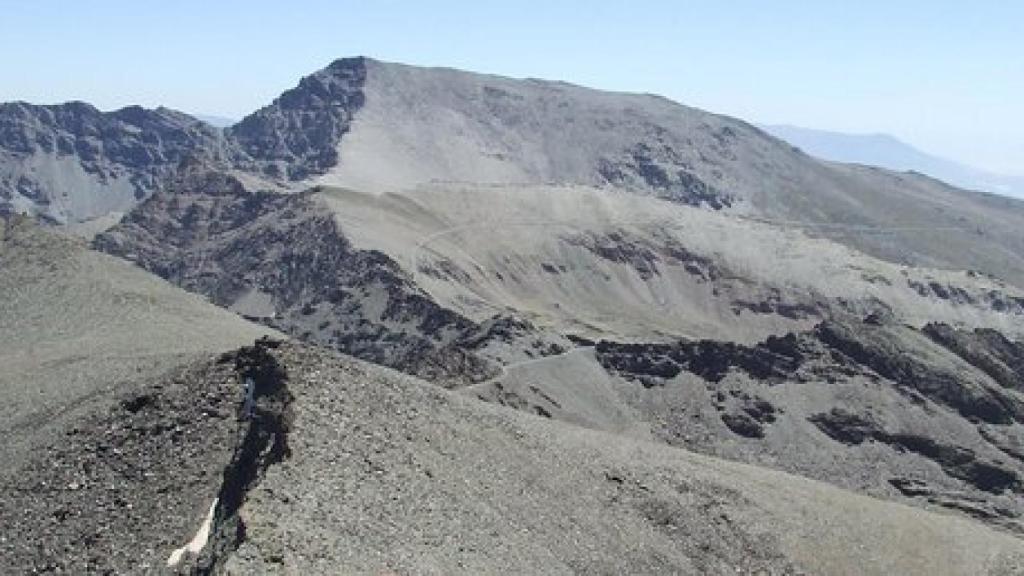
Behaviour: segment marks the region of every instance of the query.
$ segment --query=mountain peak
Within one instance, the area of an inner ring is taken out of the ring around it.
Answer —
[[[354,70],[365,69],[367,62],[377,63],[378,61],[363,55],[356,56],[352,56],[337,58],[325,67],[322,71],[339,72]]]
[[[337,163],[336,148],[343,134],[347,131],[355,111],[363,105],[365,99],[362,90],[366,77],[365,57],[338,59],[325,68],[302,78],[296,87],[284,92],[269,105],[249,115],[225,131],[248,156],[247,167],[270,177],[301,180],[313,175],[322,174]]]

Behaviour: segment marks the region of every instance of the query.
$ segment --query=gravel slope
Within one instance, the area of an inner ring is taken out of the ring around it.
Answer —
[[[271,353],[287,373],[291,426],[286,435],[290,456],[267,468],[238,511],[245,524],[245,539],[222,566],[226,573],[569,574],[738,574],[1014,574],[1024,566],[1024,541],[968,521],[859,496],[822,483],[617,436],[590,431],[462,398],[410,377],[317,350],[286,344]]]
[[[907,322],[919,326],[933,320],[1020,334],[1024,307],[1024,291],[981,274],[897,265],[862,253],[810,231],[796,230],[778,223],[680,205],[618,191],[579,186],[431,184],[406,192],[377,195],[323,186],[317,195],[334,213],[343,233],[356,247],[382,251],[407,268],[417,282],[441,304],[475,320],[512,308],[538,324],[564,332],[616,339],[680,337],[724,339],[749,342],[809,326],[838,308],[866,313],[880,306],[889,307]],[[856,226],[831,232],[874,237],[875,232]]]
[[[273,331],[246,321],[118,259],[88,250],[80,241],[44,231],[26,222],[0,220],[0,367],[0,430],[5,436],[0,453],[5,462],[18,461],[35,442],[60,426],[65,418],[92,405],[107,402],[111,394],[138,379],[162,372],[200,354],[232,349]],[[13,465],[4,467],[6,473],[18,469]]]

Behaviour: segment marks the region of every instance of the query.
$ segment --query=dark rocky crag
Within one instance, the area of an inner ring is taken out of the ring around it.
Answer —
[[[146,382],[106,407],[67,425],[64,436],[39,449],[29,463],[5,476],[0,510],[6,526],[18,526],[17,537],[11,532],[0,544],[5,569],[15,573],[153,573],[165,564],[169,552],[187,543],[198,528],[222,482],[221,473],[232,459],[239,427],[237,420],[241,399],[240,382],[232,363],[225,361],[183,367],[154,382]]]
[[[257,485],[269,467],[288,457],[287,434],[291,418],[287,374],[271,353],[280,343],[266,338],[240,350],[183,366],[151,382],[145,382],[68,425],[62,438],[45,445],[23,468],[5,477],[0,500],[0,516],[20,527],[17,538],[7,537],[0,542],[5,568],[13,573],[212,573],[245,536],[245,527],[237,512],[248,491]],[[169,554],[191,540],[216,498],[210,540],[199,557],[186,555],[176,567],[168,566]],[[252,414],[245,414],[244,383],[249,378],[254,386]]]
[[[237,178],[196,167],[177,180],[168,192],[158,193],[134,210],[118,226],[96,238],[94,245],[100,250],[126,258],[183,288],[208,296],[213,302],[298,337],[378,363],[435,380],[482,379],[494,369],[461,343],[476,336],[477,324],[438,305],[420,290],[397,264],[381,252],[353,248],[329,211],[322,208],[309,192],[291,195],[248,191]]]
[[[694,206],[704,206],[717,210],[730,207],[736,202],[736,198],[702,179],[689,168],[679,152],[671,146],[659,141],[656,146],[641,142],[613,157],[600,159],[597,168],[598,175],[609,185],[620,187],[652,190],[657,196],[671,201]],[[724,134],[734,138],[736,133],[726,127]],[[725,142],[723,135],[719,143]]]
[[[236,145],[242,155],[236,160],[238,165],[274,178],[301,180],[313,175],[322,174],[338,163],[337,145],[348,128],[354,114],[365,103],[361,88],[366,79],[366,67],[364,58],[338,59],[324,69],[303,78],[296,87],[285,92],[271,104],[257,111],[226,130],[227,137]]]
[[[337,60],[325,69],[304,78],[298,86],[230,128],[221,130],[181,112],[163,108],[148,110],[135,105],[111,112],[102,112],[84,102],[39,106],[19,102],[0,104],[0,212],[28,212],[55,223],[75,223],[127,211],[154,192],[174,181],[181,162],[199,162],[252,175],[266,182],[284,184],[320,174],[337,163],[336,147],[363,99],[360,89],[365,77],[363,58]]]

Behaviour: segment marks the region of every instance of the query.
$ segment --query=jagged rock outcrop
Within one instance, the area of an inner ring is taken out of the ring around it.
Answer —
[[[569,245],[582,247],[599,257],[610,262],[625,264],[633,268],[641,278],[646,280],[661,274],[658,267],[659,262],[681,266],[690,274],[703,282],[712,282],[721,278],[724,274],[723,270],[709,257],[692,252],[668,235],[660,235],[655,242],[635,236],[624,230],[617,230],[604,235],[589,233],[580,233],[564,236],[564,241]]]
[[[74,421],[60,436],[46,442],[0,486],[0,515],[19,530],[0,540],[0,552],[6,569],[14,573],[159,573],[165,566],[169,553],[192,539],[224,479],[222,473],[233,459],[244,423],[238,421],[243,395],[241,381],[230,356],[222,362],[211,361],[177,368],[163,378],[141,383],[107,406]]]
[[[656,195],[671,201],[694,206],[705,206],[718,210],[732,206],[736,198],[716,188],[694,173],[680,152],[671,146],[661,142],[654,148],[646,142],[640,142],[616,157],[607,157],[599,159],[597,171],[607,184],[628,189],[652,189]],[[735,138],[736,132],[727,126],[723,131],[719,143],[725,145],[728,141],[727,136]]]
[[[324,69],[303,78],[296,87],[285,92],[271,104],[255,112],[226,130],[226,134],[239,148],[244,155],[237,160],[240,165],[273,178],[300,180],[323,173],[338,164],[337,146],[357,111],[364,104],[364,96],[361,90],[366,78],[365,58],[351,58],[337,60]]]
[[[638,383],[666,406],[652,410],[655,433],[667,442],[791,470],[847,486],[953,510],[1021,531],[1024,526],[1020,494],[1024,493],[1024,402],[1017,371],[1022,346],[994,330],[958,330],[943,324],[930,324],[919,330],[901,324],[891,313],[877,312],[863,319],[835,318],[820,323],[811,330],[769,338],[752,346],[704,340],[654,344],[599,342],[595,349],[598,360],[607,371]],[[836,444],[815,438],[815,430]],[[704,387],[705,400],[692,387]],[[737,437],[747,444],[736,447]]]
[[[87,104],[76,102],[58,105],[38,106],[18,102],[0,104],[0,211],[34,213],[48,220],[62,223],[86,220],[128,210],[163,184],[183,160],[227,161],[231,146],[218,130],[185,114],[164,108],[149,110],[133,106],[110,112],[102,112]]]
[[[935,341],[945,347],[985,373],[1004,387],[1024,392],[1024,342],[1011,340],[998,331],[992,329],[958,330],[946,324],[938,323],[930,323],[924,327],[923,332]]]
[[[233,362],[235,375],[241,384],[237,409],[240,423],[236,432],[234,448],[230,461],[224,468],[221,482],[213,504],[207,541],[195,560],[193,573],[210,574],[221,572],[228,556],[244,542],[246,535],[246,525],[240,511],[248,496],[262,480],[270,467],[277,465],[291,456],[288,439],[294,420],[292,405],[295,399],[289,388],[287,369],[272,352],[282,344],[270,339],[260,339],[254,345],[220,356],[218,363]],[[167,563],[173,563],[182,571],[190,562],[173,562],[173,558]]]
[[[995,385],[985,373],[974,370],[960,358],[952,359],[944,358],[939,351],[912,341],[920,335],[905,328],[886,328],[862,324],[826,322],[817,327],[816,336],[833,349],[869,368],[882,377],[894,382],[908,393],[916,393],[956,411],[965,418],[997,424],[1024,422],[1024,397]]]

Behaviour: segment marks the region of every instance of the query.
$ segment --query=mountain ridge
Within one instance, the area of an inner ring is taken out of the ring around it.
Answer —
[[[523,185],[563,184],[605,187],[691,205],[755,216],[797,227],[816,227],[817,233],[889,261],[962,269],[976,268],[1024,286],[1024,201],[965,191],[919,175],[817,160],[746,122],[692,108],[658,96],[607,92],[554,81],[520,80],[443,68],[424,68],[358,57],[340,59],[304,78],[272,102],[222,131],[177,112],[131,108],[104,114],[83,105],[72,105],[86,121],[70,120],[71,131],[53,122],[28,122],[9,104],[0,115],[0,206],[1,210],[35,212],[58,223],[117,217],[157,189],[167,186],[182,160],[203,162],[245,180],[250,188],[289,192],[323,184],[377,193],[396,192],[442,181]],[[862,234],[833,233],[832,226],[865,228]],[[33,116],[48,116],[41,107]]]

